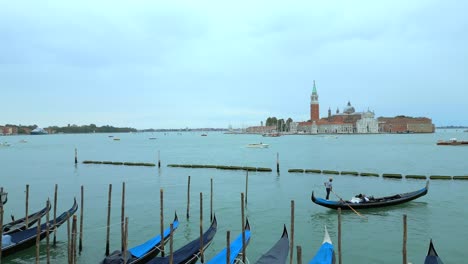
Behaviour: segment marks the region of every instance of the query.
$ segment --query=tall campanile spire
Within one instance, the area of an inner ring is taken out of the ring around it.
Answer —
[[[313,82],[313,89],[311,97],[310,110],[310,120],[313,121],[318,121],[319,119],[319,105],[318,96],[316,88],[315,79]]]

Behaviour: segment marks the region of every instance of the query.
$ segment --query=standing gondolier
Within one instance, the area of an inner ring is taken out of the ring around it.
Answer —
[[[332,190],[332,183],[333,179],[331,178],[330,177],[328,182],[324,182],[325,188],[326,186],[326,191],[327,195],[326,196],[326,200],[330,199],[329,198],[329,195]]]

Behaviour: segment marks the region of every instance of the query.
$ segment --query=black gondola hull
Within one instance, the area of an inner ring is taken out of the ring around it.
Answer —
[[[428,184],[426,187],[414,192],[404,193],[391,196],[382,197],[366,202],[356,203],[352,203],[348,201],[334,201],[326,200],[322,198],[318,198],[314,196],[314,193],[312,193],[311,200],[315,203],[322,206],[332,209],[336,209],[341,208],[342,210],[361,209],[378,208],[397,205],[405,203],[426,195],[428,191]]]

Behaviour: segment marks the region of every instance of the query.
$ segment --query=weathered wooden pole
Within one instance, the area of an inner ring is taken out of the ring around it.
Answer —
[[[174,229],[173,224],[172,222],[170,225],[170,253],[169,264],[173,264],[173,233]]]
[[[301,246],[297,245],[299,246],[296,246],[297,254],[297,264],[302,264],[302,250]]]
[[[122,196],[121,213],[121,248],[123,253],[124,243],[124,236],[125,228],[124,230],[125,212],[125,182],[122,182]]]
[[[246,172],[246,176],[245,191],[245,204],[247,205],[248,189],[248,178],[249,174],[247,170]]]
[[[78,162],[77,153],[77,148],[75,148],[75,164],[79,163]]]
[[[72,263],[75,264],[76,264],[77,256],[77,250],[76,246],[77,242],[77,229],[78,231],[77,224],[77,216],[73,214],[72,234],[72,239],[73,237],[72,246]]]
[[[338,252],[339,264],[342,264],[342,257],[341,240],[341,232],[342,234],[341,225],[341,208],[338,208]]]
[[[49,264],[50,264],[50,242],[49,235],[50,231],[49,216],[49,211],[51,210],[48,210],[46,216],[46,263]],[[50,205],[50,202],[48,198],[47,203],[47,207],[51,206]]]
[[[213,221],[213,180],[211,177],[210,181],[211,185],[210,200],[210,222]]]
[[[78,249],[80,254],[81,254],[82,248],[83,230],[83,223],[84,219],[83,215],[84,209],[84,187],[85,186],[81,185],[81,200],[80,217],[80,229],[79,240],[79,244]]]
[[[227,248],[226,246],[227,251],[226,256],[226,264],[230,264],[230,232],[228,229],[226,236],[226,240]]]
[[[403,263],[406,264],[407,264],[407,248],[406,250],[407,242],[407,216],[405,213],[403,216],[403,247],[402,251],[403,255]]]
[[[245,244],[246,240],[245,233],[245,210],[244,206],[245,204],[244,197],[244,193],[241,193],[241,212],[242,232],[242,263],[246,263],[246,259]]]
[[[29,226],[28,223],[29,223],[28,214],[29,196],[29,184],[27,184],[26,187],[26,194],[25,211],[25,225],[28,226]]]
[[[158,168],[162,167],[161,166],[160,156],[160,152],[158,149]]]
[[[160,189],[160,226],[161,238],[161,242],[164,241],[164,218],[163,201],[163,189]],[[161,250],[161,254],[163,258],[165,256],[164,243],[160,243]]]
[[[189,218],[189,212],[190,208],[189,210],[190,204],[190,176],[188,176],[188,182],[187,197],[187,209],[186,216],[188,220]]]
[[[202,192],[200,192],[200,257],[201,263],[204,263],[204,253],[203,246],[204,248],[203,233],[203,199]]]
[[[67,240],[68,258],[68,263],[72,263],[73,262],[72,257],[72,247],[71,243],[72,239],[71,239],[70,222],[70,215],[68,211],[67,213]]]
[[[3,207],[3,201],[0,200],[0,231],[0,238],[3,236],[3,216],[4,212]],[[1,264],[2,260],[2,239],[0,239],[0,260],[0,264]]]
[[[108,199],[108,203],[107,222],[107,226],[106,243],[105,256],[109,256],[109,250],[110,230],[110,225],[111,207],[111,198],[112,188],[112,184],[109,184]]]
[[[36,256],[35,263],[37,264],[39,263],[39,259],[40,253],[39,255],[40,249],[40,241],[41,225],[41,220],[39,217],[37,224],[37,228],[36,245]]]
[[[294,200],[291,200],[291,232],[290,249],[290,264],[294,263],[293,262],[294,242]]]
[[[276,163],[277,167],[276,165],[277,169],[277,173],[281,172],[280,171],[279,158],[279,152],[277,152],[277,163],[276,161],[277,165]]]
[[[127,256],[128,238],[128,217],[126,217],[125,220],[125,224],[124,228],[125,228],[124,232],[124,236],[123,251],[122,250],[123,256],[123,264],[126,264],[127,262]],[[161,241],[163,241],[162,239]]]
[[[54,231],[53,244],[55,247],[56,243],[56,219],[57,203],[58,188],[58,184],[55,184],[54,201],[54,213],[53,211],[54,220],[53,225],[54,223]]]

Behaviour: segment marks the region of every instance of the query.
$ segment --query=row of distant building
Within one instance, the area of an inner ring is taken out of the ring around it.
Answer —
[[[294,122],[290,123],[288,133],[293,134],[360,134],[383,133],[434,133],[435,127],[430,118],[424,117],[410,117],[406,116],[386,117],[375,118],[375,113],[369,110],[357,113],[349,101],[341,113],[338,107],[334,115],[329,107],[328,112],[328,116],[320,118],[318,94],[314,80],[310,106],[310,121]],[[260,126],[247,127],[246,133],[271,133],[278,132],[276,126],[264,126],[262,121]]]
[[[16,126],[0,126],[0,135],[17,135],[18,133],[18,127]],[[24,127],[22,127],[23,132],[22,134],[40,135],[49,133],[50,132],[42,128],[37,127],[37,128],[31,130],[31,129]]]

